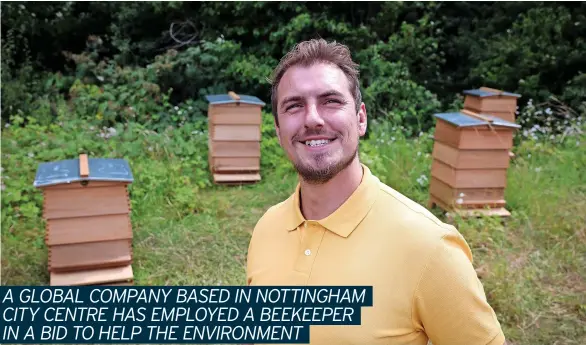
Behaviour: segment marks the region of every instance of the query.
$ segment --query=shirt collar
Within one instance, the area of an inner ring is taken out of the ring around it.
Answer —
[[[363,170],[363,177],[358,187],[348,199],[333,213],[327,217],[316,222],[327,229],[343,237],[348,237],[352,232],[365,217],[374,204],[379,188],[379,179],[371,173],[368,167],[361,163]],[[300,184],[297,184],[295,191],[286,202],[284,221],[287,230],[290,231],[296,230],[300,225],[306,221],[301,212],[300,207]]]

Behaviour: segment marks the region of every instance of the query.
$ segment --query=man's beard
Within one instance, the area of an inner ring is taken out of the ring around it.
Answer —
[[[318,168],[315,168],[309,165],[304,165],[294,161],[293,165],[303,180],[311,184],[323,184],[327,182],[337,175],[340,172],[349,166],[357,156],[358,145],[354,150],[353,154],[343,158],[339,161],[320,168],[321,161],[327,159],[327,153],[318,155],[314,159],[316,160]]]

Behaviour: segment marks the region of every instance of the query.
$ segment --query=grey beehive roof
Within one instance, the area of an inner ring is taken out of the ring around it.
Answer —
[[[484,121],[460,112],[451,112],[449,113],[444,113],[434,114],[434,117],[441,119],[458,127],[467,127],[487,125],[488,123]],[[497,126],[513,128],[520,128],[521,126],[515,123],[510,122],[491,115],[483,114],[479,114],[492,120],[491,126]]]
[[[469,90],[464,90],[463,93],[467,95],[482,97],[499,96],[497,95],[508,96],[517,97],[517,98],[521,97],[521,95],[504,91],[499,93],[491,91],[476,89],[473,89]]]
[[[240,99],[239,101],[235,100],[227,94],[217,94],[213,95],[209,95],[205,96],[210,104],[221,104],[240,103],[258,105],[263,106],[266,104],[258,98],[254,96],[247,95],[243,95],[239,94]]]
[[[88,158],[89,173],[89,177],[80,177],[79,159],[72,159],[53,162],[41,163],[38,167],[34,183],[34,187],[44,187],[59,184],[65,184],[82,181],[107,181],[126,182],[131,183],[134,179],[129,164],[123,159],[93,158]]]

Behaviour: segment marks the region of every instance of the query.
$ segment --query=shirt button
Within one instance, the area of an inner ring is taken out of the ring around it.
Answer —
[[[305,253],[306,256],[310,256],[311,254],[311,250],[310,249],[306,249],[304,253]]]

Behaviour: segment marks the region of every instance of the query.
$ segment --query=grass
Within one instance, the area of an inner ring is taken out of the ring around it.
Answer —
[[[505,220],[490,218],[471,220],[455,219],[456,225],[468,241],[473,251],[475,263],[490,303],[495,309],[510,344],[521,345],[569,345],[586,343],[586,140],[583,135],[576,138],[568,138],[562,144],[543,141],[526,141],[514,148],[516,156],[509,170],[506,200],[512,216]],[[256,222],[268,207],[286,198],[295,186],[297,176],[289,169],[275,162],[276,167],[264,169],[262,182],[252,186],[193,188],[194,192],[175,199],[173,193],[181,186],[167,171],[182,173],[182,156],[164,152],[166,161],[155,153],[151,156],[140,153],[128,156],[139,175],[133,189],[134,272],[136,285],[244,285],[246,252],[251,232]],[[362,159],[382,181],[426,206],[432,141],[429,134],[407,140],[397,131],[381,130],[362,145]],[[46,251],[43,241],[44,229],[38,213],[28,217],[11,217],[3,212],[1,280],[3,285],[46,285],[48,281]],[[24,183],[32,184],[36,162],[29,164],[26,177],[18,176],[16,168],[8,166],[5,159],[10,154],[23,156],[11,162],[20,167],[28,150],[6,144],[16,136],[5,130],[3,134],[3,183],[10,179],[23,179]],[[17,191],[9,186],[2,194],[3,199]],[[264,162],[281,152],[272,152]],[[435,211],[441,218],[443,212]],[[145,147],[153,144],[145,141]]]

